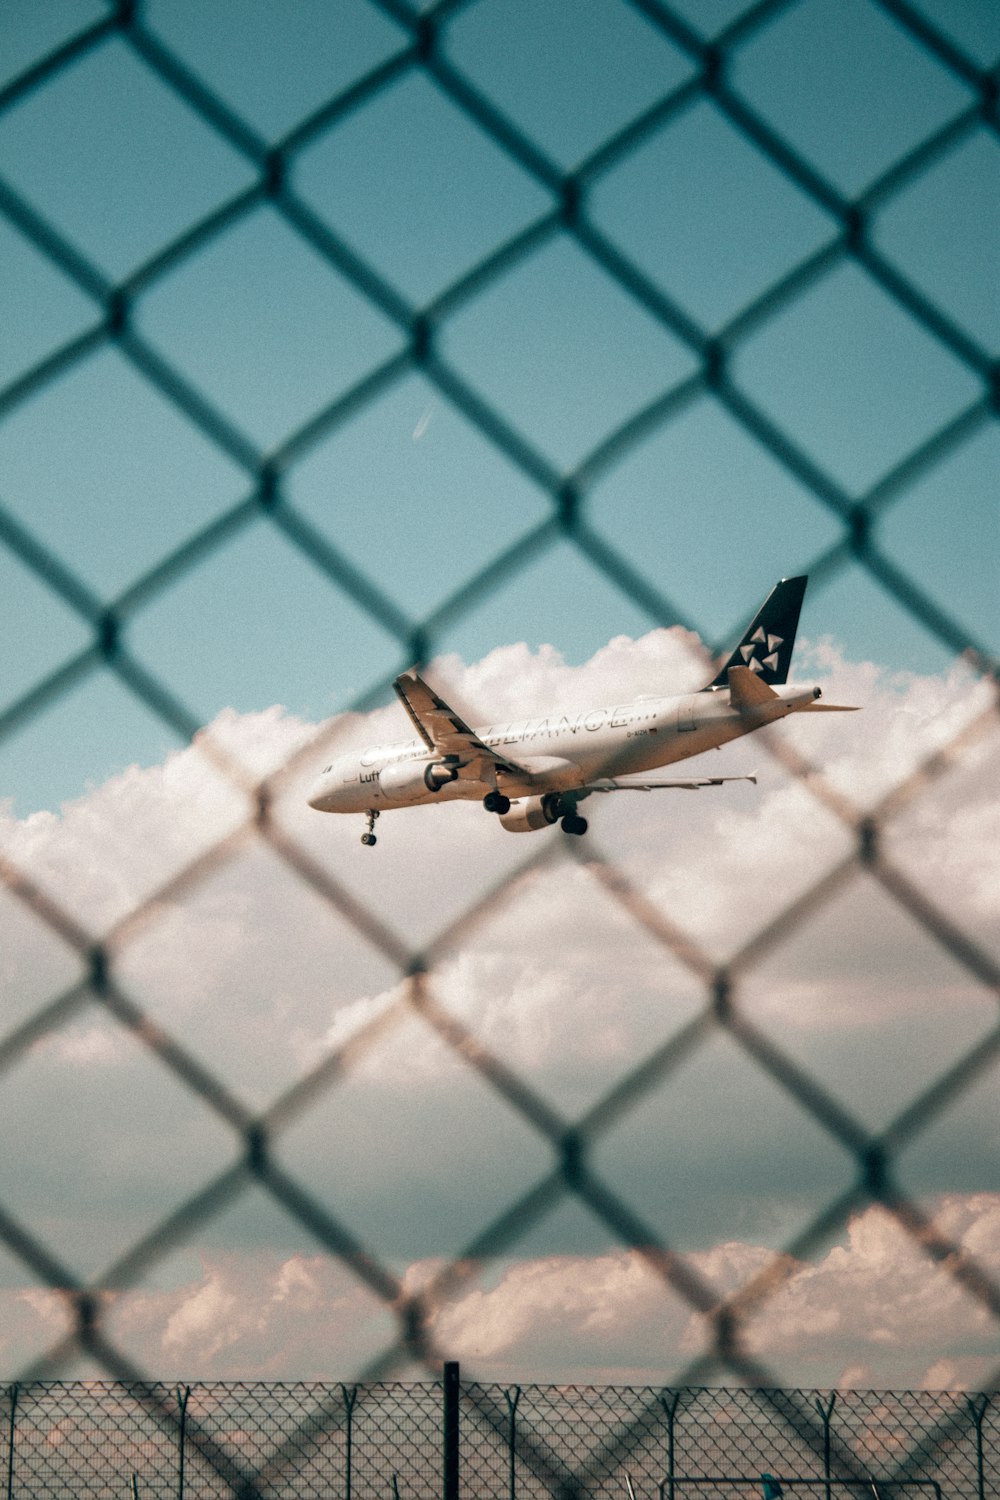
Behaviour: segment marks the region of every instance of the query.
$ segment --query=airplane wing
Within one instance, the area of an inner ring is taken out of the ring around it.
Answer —
[[[456,757],[461,768],[475,768],[474,775],[486,767],[518,773],[522,770],[516,763],[498,754],[478,737],[475,731],[411,668],[395,679],[393,686],[417,733],[429,750],[443,756]]]
[[[734,781],[746,781],[757,784],[756,774],[737,776],[707,777],[680,780],[676,779],[648,781],[640,781],[610,778],[592,782],[579,790],[586,792],[636,791],[645,792],[660,789],[673,789],[696,790],[704,787],[715,786]]]

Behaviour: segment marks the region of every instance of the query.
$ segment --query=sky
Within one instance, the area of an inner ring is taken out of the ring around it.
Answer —
[[[0,27],[0,614],[11,650],[0,709],[0,854],[111,951],[116,982],[252,1110],[263,1110],[367,1025],[345,1074],[278,1132],[279,1160],[407,1286],[417,1287],[553,1169],[551,1146],[408,1008],[399,965],[252,831],[246,786],[274,775],[274,828],[395,935],[403,952],[430,951],[432,995],[568,1123],[580,1121],[704,1008],[705,978],[607,891],[607,862],[711,965],[733,963],[742,1013],[870,1132],[886,1129],[997,1026],[997,727],[986,684],[967,653],[1000,648],[1000,439],[987,374],[1000,349],[996,278],[1000,145],[974,81],[1000,59],[1000,13],[984,0],[919,0],[936,54],[872,0],[797,0],[741,27],[738,0],[677,0],[663,25],[624,0],[478,0],[438,15],[435,74],[412,56],[408,5],[149,1],[121,33],[101,0],[5,5]],[[777,578],[810,571],[795,672],[863,713],[804,723],[729,749],[712,771],[759,773],[759,784],[595,809],[592,837],[569,853],[556,834],[516,840],[471,805],[385,818],[375,855],[358,845],[359,821],[319,818],[303,790],[330,750],[404,735],[388,682],[417,655],[475,723],[697,687]],[[239,1155],[235,1133],[93,1000],[22,1050],[0,1080],[15,1150],[0,1165],[0,1202],[80,1277],[96,1278]],[[592,1168],[722,1295],[744,1284],[855,1182],[855,1161],[730,1035],[715,1032],[596,1132]],[[374,1365],[394,1340],[392,1314],[268,1196],[250,1189],[108,1302],[117,1346],[156,1376],[344,1377]],[[555,1193],[547,1210],[434,1316],[434,1337],[488,1379],[659,1379],[694,1366],[706,1335],[690,1309],[580,1201]],[[976,1385],[997,1367],[997,1324],[927,1260],[882,1208],[863,1205],[799,1258],[746,1335],[787,1384]],[[996,1277],[1000,1189],[995,1066],[916,1128],[895,1162],[904,1189]],[[886,816],[886,857],[986,960],[973,973],[868,872],[831,873],[853,850],[852,834],[774,752],[796,746],[858,812],[874,808],[959,734],[962,751]],[[11,891],[1,894],[4,1037],[81,980],[80,957]],[[0,1248],[0,1369],[10,1378],[59,1340],[66,1312],[10,1249]],[[149,687],[137,693],[90,648],[105,610]],[[722,97],[698,87],[700,47],[724,47]],[[851,509],[866,507],[874,571],[849,552]],[[771,924],[830,874],[830,892],[787,928]],[[53,49],[91,36],[39,85],[31,72]],[[429,320],[430,362],[408,358],[416,319]],[[258,191],[274,150],[283,164],[279,200]],[[858,255],[843,246],[848,208],[865,221]],[[567,177],[580,205],[570,226],[558,214]],[[113,296],[129,308],[121,337],[106,322]],[[226,839],[178,889],[168,883]],[[579,526],[556,525],[569,492]],[[714,348],[724,379],[703,378]]]

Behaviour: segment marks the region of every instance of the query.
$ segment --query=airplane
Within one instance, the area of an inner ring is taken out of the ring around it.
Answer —
[[[509,832],[532,832],[560,823],[564,833],[583,836],[589,825],[577,808],[586,797],[619,791],[692,790],[736,781],[756,782],[756,776],[701,776],[683,780],[634,778],[724,744],[798,712],[854,711],[853,706],[819,703],[820,687],[790,685],[787,680],[807,576],[779,580],[716,677],[698,692],[677,697],[642,696],[632,702],[575,713],[530,717],[482,728],[472,728],[413,670],[404,671],[392,684],[417,734],[414,739],[343,756],[325,767],[309,793],[309,806],[327,813],[363,813],[367,821],[361,844],[375,846],[374,824],[384,810],[458,800],[478,800]]]

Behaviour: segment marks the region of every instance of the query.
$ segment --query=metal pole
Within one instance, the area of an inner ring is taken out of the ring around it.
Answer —
[[[460,1375],[458,1362],[445,1362],[443,1376],[443,1500],[459,1500],[459,1403]]]
[[[825,1488],[825,1500],[832,1500],[831,1479],[831,1423],[833,1410],[836,1402],[837,1393],[833,1390],[826,1405],[816,1396],[815,1401],[816,1408],[823,1424],[824,1438],[824,1451],[823,1455]]]
[[[990,1402],[990,1396],[986,1394],[981,1394],[975,1398],[966,1397],[967,1405],[975,1427],[977,1456],[978,1500],[985,1500],[983,1425],[985,1414]]]
[[[512,1390],[505,1391],[509,1417],[508,1441],[509,1447],[509,1500],[516,1500],[516,1412],[522,1389],[516,1385]]]
[[[667,1423],[667,1471],[666,1484],[660,1486],[660,1500],[663,1500],[665,1488],[669,1500],[675,1500],[675,1416],[680,1397],[680,1392],[663,1391],[659,1399],[664,1411]]]
[[[353,1448],[353,1414],[358,1392],[358,1385],[353,1386],[350,1390],[343,1383],[340,1388],[346,1415],[345,1446],[345,1500],[351,1500],[352,1490]]]
[[[188,1403],[191,1393],[191,1386],[182,1387],[178,1386],[176,1393],[180,1415],[179,1432],[178,1500],[183,1500],[185,1487],[185,1462],[186,1420]]]
[[[6,1492],[7,1500],[12,1500],[13,1494],[14,1460],[16,1425],[16,1414],[19,1396],[19,1385],[15,1382],[9,1388],[8,1392],[10,1405],[8,1443],[7,1477]]]

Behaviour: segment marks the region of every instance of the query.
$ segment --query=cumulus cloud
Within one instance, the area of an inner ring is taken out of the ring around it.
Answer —
[[[395,1339],[395,1318],[353,1276],[329,1256],[299,1253],[286,1256],[264,1251],[201,1254],[199,1274],[165,1291],[111,1294],[105,1323],[117,1344],[148,1369],[176,1378],[330,1379],[350,1375]]]
[[[858,1383],[935,1388],[971,1386],[990,1373],[995,1359],[996,1326],[987,1309],[919,1248],[887,1211],[876,1205],[850,1219],[843,1237],[813,1264],[784,1259],[778,1288],[745,1324],[743,1345],[790,1383],[819,1386]],[[512,1265],[490,1289],[468,1291],[437,1316],[435,1335],[492,1378],[505,1380],[527,1365],[542,1379],[605,1379],[677,1377],[688,1363],[712,1348],[703,1320],[660,1280],[639,1251],[618,1250],[592,1258],[554,1257]],[[935,1206],[938,1228],[994,1278],[1000,1270],[1000,1194],[949,1195]],[[747,1284],[775,1262],[774,1252],[755,1244],[729,1242],[689,1255],[689,1264],[722,1298]]]
[[[876,1206],[849,1221],[846,1238],[813,1264],[801,1266],[751,1322],[749,1344],[755,1351],[783,1366],[785,1359],[804,1360],[812,1339],[821,1340],[828,1364],[846,1367],[859,1358],[886,1383],[920,1386],[974,1384],[989,1373],[995,1363],[996,1322],[985,1305],[959,1284],[946,1265],[934,1263],[887,1210]],[[959,1252],[967,1253],[994,1282],[1000,1271],[1000,1195],[993,1192],[970,1195],[949,1194],[936,1205],[935,1225]]]
[[[874,1206],[852,1217],[835,1243],[812,1263],[784,1257],[772,1293],[743,1323],[743,1346],[789,1386],[972,1389],[993,1373],[996,1327],[987,1310],[914,1243],[884,1208]],[[597,1254],[508,1259],[482,1270],[431,1306],[428,1329],[439,1350],[461,1362],[469,1377],[495,1381],[666,1383],[678,1380],[712,1345],[704,1320],[658,1275],[640,1250],[619,1247]],[[106,1294],[106,1327],[129,1357],[162,1378],[349,1378],[397,1341],[396,1308],[381,1303],[338,1262],[322,1254],[256,1252],[201,1254],[198,1272],[164,1290]],[[1000,1194],[951,1195],[935,1204],[937,1226],[994,1278],[1000,1271]],[[32,1288],[1,1294],[7,1355],[52,1342],[65,1331],[65,1314],[56,1295]],[[720,1298],[733,1294],[776,1263],[773,1250],[746,1242],[731,1241],[688,1255],[688,1264]],[[436,1257],[407,1267],[401,1282],[406,1294],[427,1293],[447,1263]]]
[[[565,848],[558,831],[516,839],[471,804],[388,814],[375,854],[360,849],[360,820],[322,817],[304,805],[305,788],[331,746],[383,742],[408,733],[398,705],[317,728],[279,710],[221,716],[205,733],[254,777],[274,775],[273,825],[337,885],[410,944],[433,951],[427,994],[568,1125],[637,1074],[628,1108],[605,1119],[593,1142],[596,1168],[637,1211],[723,1283],[769,1255],[854,1179],[856,1165],[753,1059],[725,1037],[684,1057],[663,1076],[636,1071],[702,1013],[710,997],[686,953],[610,897],[587,848],[617,864],[645,903],[715,962],[736,960],[733,997],[746,1016],[868,1129],[882,1128],[993,1026],[993,997],[871,878],[859,871],[743,968],[740,951],[855,848],[851,831],[769,754],[764,734],[704,759],[714,772],[758,771],[759,786],[600,800],[589,844]],[[131,997],[253,1110],[265,1110],[298,1079],[357,1038],[342,1072],[274,1140],[283,1163],[378,1256],[401,1268],[456,1252],[553,1169],[553,1143],[427,1021],[394,960],[308,883],[254,827],[249,797],[197,743],[150,770],[133,768],[55,813],[1,821],[2,852],[96,937],[111,932],[115,977]],[[75,1263],[95,1274],[241,1152],[239,1137],[94,1003],[64,1028],[34,1045],[4,1082],[9,1136],[19,1146],[0,1168],[0,1196],[53,1249],[71,1242]],[[440,1314],[448,1342],[507,1369],[652,1369],[672,1339],[682,1359],[698,1344],[688,1309],[668,1304],[641,1258],[617,1249],[602,1258],[582,1232],[552,1239]],[[352,1328],[351,1293],[331,1290],[304,1230],[292,1252],[261,1230],[228,1262],[203,1244],[203,1276],[132,1306],[135,1338],[156,1367],[225,1370],[315,1370],[304,1327],[333,1298]],[[889,676],[823,642],[800,651],[801,675],[822,682],[828,700],[861,703],[865,712],[786,724],[775,730],[861,810],[872,807],[984,710],[989,693],[960,667],[944,677]],[[1000,927],[1000,813],[995,802],[995,728],[895,815],[884,837],[890,859],[976,942],[994,952]],[[620,637],[583,666],[569,668],[552,648],[505,647],[470,667],[445,657],[429,673],[475,723],[700,685],[704,669],[684,632],[656,630],[635,643]],[[774,1305],[768,1336],[782,1359],[821,1332],[842,1362],[876,1370],[916,1346],[897,1317],[849,1317],[850,1268],[883,1301],[909,1262],[878,1219],[862,1219],[839,1250],[796,1272]],[[81,978],[82,959],[9,894],[0,908],[6,938],[0,956],[12,1027]],[[997,1109],[983,1091],[948,1136],[928,1128],[929,1155],[906,1181],[912,1192],[995,1189],[986,1142]],[[912,1309],[922,1351],[907,1368],[965,1371],[977,1355],[934,1341],[922,1301]],[[226,853],[184,886],[164,885],[222,839]],[[969,1247],[991,1222],[984,1198],[970,1197]],[[450,929],[469,905],[509,880],[473,925]],[[144,920],[117,928],[144,901]]]

